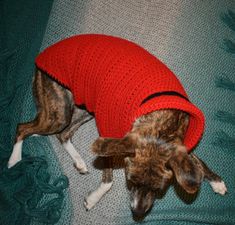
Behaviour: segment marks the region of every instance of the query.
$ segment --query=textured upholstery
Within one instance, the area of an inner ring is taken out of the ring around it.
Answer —
[[[7,170],[6,165],[10,154],[15,133],[16,124],[21,121],[27,121],[34,116],[35,110],[31,90],[31,83],[34,59],[37,53],[44,34],[44,38],[41,51],[50,45],[69,36],[81,33],[104,33],[122,37],[138,43],[162,60],[172,71],[178,75],[192,101],[206,114],[206,129],[205,134],[198,148],[194,150],[213,170],[222,176],[228,188],[228,194],[224,197],[214,194],[208,183],[203,183],[200,191],[197,196],[191,197],[175,187],[171,187],[163,198],[157,200],[151,212],[145,219],[143,224],[151,225],[155,224],[168,225],[194,225],[198,224],[211,225],[235,225],[235,199],[234,176],[235,172],[234,111],[235,106],[234,95],[235,86],[234,73],[234,23],[229,23],[230,27],[226,26],[221,18],[228,9],[235,11],[235,0],[196,0],[192,1],[180,0],[85,0],[54,0],[51,11],[51,1],[45,0],[40,1],[32,0],[6,1],[0,1],[0,10],[1,14],[0,27],[2,32],[0,36],[0,126],[0,158],[1,162],[0,171],[0,224],[6,225],[27,224],[40,224],[49,219],[47,224],[74,225],[119,225],[137,224],[132,218],[128,193],[125,182],[123,170],[115,170],[114,176],[115,182],[111,191],[99,202],[95,208],[87,212],[83,205],[84,197],[99,185],[101,174],[99,163],[95,161],[96,157],[90,152],[90,145],[98,136],[94,120],[82,126],[75,135],[73,142],[86,162],[90,173],[84,176],[80,175],[73,166],[69,156],[54,137],[30,137],[24,142],[23,151],[23,160],[14,168]],[[32,164],[28,159],[35,160],[38,156],[48,163],[48,171],[47,189],[35,185],[41,177],[31,180],[27,178],[26,188],[17,193],[18,199],[23,200],[30,191],[32,196],[37,194],[31,190],[43,190],[45,195],[30,204],[37,206],[26,213],[26,209],[16,199],[11,191],[20,190],[14,180],[15,170],[21,168],[20,174],[23,178],[26,171],[30,171]],[[69,187],[63,193],[63,202],[49,201],[58,196],[56,186],[53,182],[64,173],[69,177]],[[50,14],[45,35],[44,31],[49,13]],[[53,211],[55,205],[61,210]],[[9,218],[3,216],[7,211]],[[8,219],[9,223],[5,223],[3,219]],[[49,218],[47,212],[52,212]]]
[[[214,144],[215,134],[218,130],[223,130],[230,136],[234,136],[234,126],[230,124],[221,122],[214,119],[214,114],[219,110],[224,110],[232,113],[234,108],[234,93],[216,87],[215,82],[216,77],[226,75],[229,79],[234,79],[234,58],[223,49],[223,39],[231,36],[231,31],[221,22],[221,15],[229,9],[235,9],[234,1],[210,1],[152,0],[146,1],[138,0],[122,1],[100,0],[77,1],[55,0],[42,47],[43,49],[53,43],[66,37],[81,33],[104,33],[122,37],[133,41],[143,46],[169,66],[171,70],[175,72],[183,83],[190,97],[206,114],[206,131],[204,137],[199,146],[195,151],[211,168],[223,177],[228,187],[229,194],[223,197],[214,194],[208,183],[203,183],[201,190],[196,197],[192,198],[174,188],[170,188],[164,198],[157,200],[152,211],[145,219],[145,224],[231,224],[235,224],[235,210],[234,201],[235,197],[233,176],[235,171],[234,149],[230,149],[225,146],[219,147]],[[96,207],[87,213],[83,206],[83,201],[88,192],[95,189],[100,182],[101,172],[94,167],[93,161],[95,157],[89,150],[91,144],[97,136],[94,119],[81,128],[74,137],[73,142],[87,163],[90,173],[85,176],[79,175],[72,165],[69,157],[55,138],[51,138],[54,148],[64,170],[70,181],[70,192],[73,203],[73,224],[134,224],[129,207],[129,199],[125,184],[123,170],[116,170],[114,176],[115,182],[112,189]]]

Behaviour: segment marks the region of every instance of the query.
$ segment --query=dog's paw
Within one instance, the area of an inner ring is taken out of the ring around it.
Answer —
[[[78,170],[80,174],[87,174],[88,172],[88,170],[86,164],[82,161],[83,162],[79,161],[74,161],[74,167]]]
[[[100,199],[97,200],[93,195],[92,197],[92,192],[91,194],[87,196],[84,200],[84,205],[87,211],[88,210],[89,210],[95,206],[99,200]]]
[[[219,194],[221,195],[225,195],[227,192],[227,188],[224,182],[225,181],[211,181],[210,184],[214,192]]]
[[[97,139],[92,145],[92,151],[95,153],[100,153],[101,150],[105,139],[100,137],[100,138]]]
[[[92,192],[86,197],[84,201],[84,205],[87,210],[89,210],[94,207],[107,192],[111,189],[112,183],[112,182],[108,183],[101,183],[100,187],[96,190]]]
[[[75,148],[70,139],[66,142],[65,142],[62,144],[65,149],[69,154],[73,160],[75,168],[82,174],[84,174],[88,172],[87,166],[86,165],[84,161],[78,152]]]
[[[22,157],[22,147],[23,141],[18,141],[20,142],[15,143],[15,145],[14,145],[12,153],[9,159],[7,167],[10,168],[12,167],[20,161],[21,161]]]
[[[11,158],[8,162],[7,166],[8,168],[9,169],[14,166],[20,161],[22,160],[11,159],[13,158]]]

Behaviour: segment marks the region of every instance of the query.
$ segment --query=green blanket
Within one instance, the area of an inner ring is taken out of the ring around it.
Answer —
[[[44,139],[32,140],[25,143],[24,148],[23,160],[13,168],[7,169],[7,162],[12,150],[17,123],[28,120],[34,116],[35,112],[30,89],[34,67],[34,58],[39,51],[52,5],[52,1],[48,0],[39,1],[33,0],[9,0],[5,1],[0,1],[0,27],[1,31],[0,38],[0,225],[26,225],[31,223],[36,224],[42,222],[52,224],[56,223],[61,218],[63,206],[68,199],[67,192],[63,191],[68,187],[68,181],[67,177],[63,175],[57,163],[54,163],[54,168],[48,166],[48,162],[51,158],[55,158],[54,154],[45,153],[46,149],[51,148],[49,142]]]

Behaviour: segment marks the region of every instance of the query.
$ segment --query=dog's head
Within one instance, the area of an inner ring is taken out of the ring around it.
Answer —
[[[202,170],[198,167],[200,167],[187,152],[186,147],[182,144],[181,135],[183,138],[187,123],[178,123],[181,125],[173,127],[171,125],[163,126],[161,123],[161,132],[155,132],[157,129],[150,120],[145,123],[140,122],[140,126],[137,124],[133,132],[122,139],[107,139],[99,138],[93,145],[93,151],[102,157],[123,156],[125,159],[125,167],[127,183],[130,190],[131,202],[131,207],[134,215],[143,216],[150,210],[156,198],[160,193],[164,193],[174,178],[185,191],[192,194],[198,191],[203,178]],[[176,123],[180,122],[180,116],[177,117]],[[145,129],[145,124],[148,128],[150,123],[151,129]],[[169,121],[164,124],[170,124]]]
[[[177,182],[187,193],[193,194],[197,192],[203,179],[203,175],[201,170],[187,152],[185,147],[180,145],[168,147],[165,145],[161,146],[155,145],[148,145],[145,149],[131,148],[128,149],[123,146],[127,145],[120,142],[117,145],[117,140],[110,141],[110,142],[103,145],[106,148],[100,148],[100,153],[95,148],[95,152],[99,155],[103,157],[119,156],[121,155],[125,157],[125,168],[127,183],[130,190],[131,204],[131,208],[134,214],[141,217],[145,215],[151,208],[157,196],[158,195],[165,192],[174,177]],[[113,149],[118,149],[118,151],[113,151]],[[107,147],[109,145],[111,149]]]
[[[193,194],[197,192],[202,181],[203,176],[202,172],[198,166],[188,154],[184,146],[176,146],[169,149],[162,147],[150,147],[144,151],[137,149],[135,157],[129,157],[125,158],[126,166],[126,176],[131,192],[131,207],[134,214],[141,217],[152,207],[153,203],[157,196],[163,196],[174,178],[182,188],[188,193]]]

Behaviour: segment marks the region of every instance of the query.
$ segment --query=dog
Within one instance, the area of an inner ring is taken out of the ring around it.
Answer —
[[[78,128],[85,123],[95,117],[100,136],[92,145],[92,151],[104,159],[106,166],[103,171],[102,181],[98,189],[90,193],[85,199],[84,204],[87,210],[95,206],[104,195],[111,189],[113,182],[113,158],[117,156],[124,158],[126,178],[131,198],[131,209],[134,216],[143,217],[152,207],[158,193],[167,189],[174,179],[188,194],[193,194],[198,191],[203,180],[208,180],[214,192],[224,195],[227,191],[225,184],[220,177],[209,169],[206,164],[191,151],[200,141],[204,128],[204,117],[202,112],[189,101],[188,97],[176,76],[159,60],[144,49],[132,42],[119,38],[106,35],[88,34],[74,36],[59,42],[48,48],[36,58],[36,70],[33,82],[33,90],[37,111],[37,115],[33,121],[18,125],[14,147],[8,163],[9,169],[21,160],[23,139],[35,135],[55,135],[72,158],[75,166],[80,173],[84,174],[88,171],[85,163],[73,145],[71,139]]]

